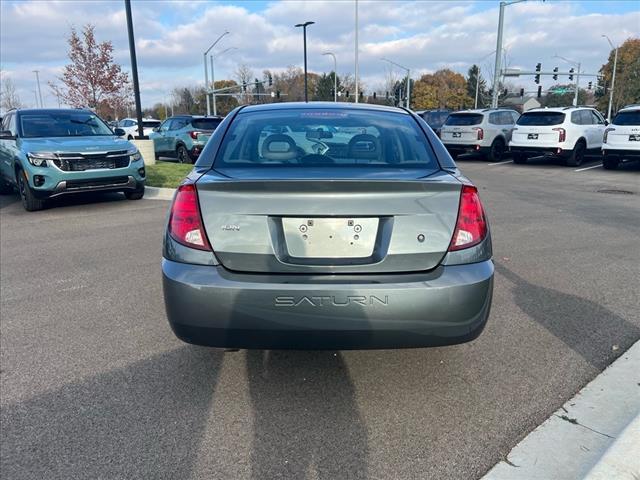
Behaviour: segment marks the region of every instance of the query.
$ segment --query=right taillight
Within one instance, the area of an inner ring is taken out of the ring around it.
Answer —
[[[613,128],[608,128],[604,130],[603,143],[607,143],[608,137],[609,132],[616,130]]]
[[[449,247],[449,251],[455,251],[471,247],[480,243],[487,236],[487,224],[482,205],[476,187],[469,185],[464,185],[462,188],[458,215],[456,225],[451,243]]]
[[[558,142],[564,142],[566,139],[566,130],[563,128],[553,128],[553,131],[557,131],[559,135],[558,140]]]
[[[168,227],[169,233],[174,240],[188,247],[208,251],[212,250],[206,235],[200,213],[196,188],[194,184],[184,184],[178,187],[171,209]]]

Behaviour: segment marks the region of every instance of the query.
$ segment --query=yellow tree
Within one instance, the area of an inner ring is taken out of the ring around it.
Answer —
[[[447,108],[456,109],[465,107],[469,107],[472,103],[472,99],[467,95],[467,82],[464,76],[449,69],[441,69],[432,74],[425,74],[415,83],[413,95],[413,105],[415,109],[424,109]]]
[[[640,102],[640,38],[629,38],[619,47],[616,71],[616,79],[613,97],[613,111],[615,112],[625,105]],[[615,50],[611,50],[607,63],[601,67],[600,72],[604,78],[604,82],[609,89],[611,85]],[[597,93],[597,105],[600,110],[606,112],[609,100],[609,92],[605,95],[601,91]]]

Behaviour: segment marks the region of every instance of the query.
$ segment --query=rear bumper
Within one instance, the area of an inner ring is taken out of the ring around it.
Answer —
[[[536,156],[563,157],[567,156],[571,154],[572,150],[566,150],[559,147],[542,147],[524,146],[520,146],[510,145],[509,150],[514,153],[519,153],[524,154],[531,157]]]
[[[418,274],[372,275],[349,276],[341,275],[318,275],[314,276],[234,274],[221,267],[185,264],[162,259],[164,297],[168,320],[175,334],[188,343],[218,347],[269,349],[358,349],[424,347],[456,344],[473,340],[482,332],[488,317],[492,298],[494,267],[490,260],[469,265],[441,266],[430,272]]]
[[[620,159],[640,159],[640,150],[617,149],[603,146],[602,150],[602,154],[606,157],[614,157]]]
[[[453,154],[472,153],[479,153],[484,154],[490,151],[490,146],[483,146],[479,144],[463,144],[447,143],[443,143],[449,152]]]

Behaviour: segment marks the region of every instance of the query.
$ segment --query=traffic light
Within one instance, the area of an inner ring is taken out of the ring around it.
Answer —
[[[373,99],[376,100],[377,95],[375,91],[373,93]]]
[[[506,97],[508,94],[508,89],[504,89],[503,93],[503,97],[504,96]]]
[[[389,100],[390,96],[389,92],[387,90],[385,93],[386,100]]]
[[[271,74],[268,74],[268,85],[270,88],[273,84],[273,79]]]
[[[573,81],[574,75],[573,77],[574,69],[575,68],[571,68],[569,71],[570,75],[569,76],[569,81]]]
[[[592,90],[593,84],[593,83],[591,80],[588,84],[588,90]]]
[[[542,86],[538,86],[537,94],[537,98],[541,98],[542,94]]]
[[[279,89],[277,92],[276,90],[276,98],[280,98],[281,93],[280,93]]]
[[[557,73],[559,69],[557,68],[559,67],[554,67],[553,72],[554,72],[553,79],[553,80],[557,80],[558,78],[558,77]]]
[[[245,82],[243,82],[242,89],[242,90],[245,94],[247,90],[247,83]]]
[[[360,91],[359,94],[360,101],[361,100],[363,99],[363,91]]]
[[[535,77],[535,83],[538,84],[540,83],[540,74],[538,73]],[[536,66],[535,71],[538,72],[542,71],[541,70],[541,63],[537,63]]]
[[[349,98],[350,93],[349,93],[348,89],[345,93],[345,97],[348,98]]]
[[[525,88],[521,88],[520,91],[520,96],[521,98],[524,97],[525,90],[523,89]]]

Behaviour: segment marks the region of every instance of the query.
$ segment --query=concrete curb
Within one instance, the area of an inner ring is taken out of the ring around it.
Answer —
[[[612,446],[608,449],[598,463],[593,467],[584,480],[608,480],[612,479],[623,480],[637,480],[640,476],[640,413],[614,442]]]
[[[630,479],[637,480],[640,476],[640,427],[640,340],[633,346],[511,450],[506,459],[498,463],[484,476],[482,480],[538,480],[559,479],[565,480],[582,479],[596,480],[613,479]]]
[[[173,198],[176,189],[168,188],[164,188],[145,186],[145,192],[144,199],[161,200],[166,200],[171,201]]]

